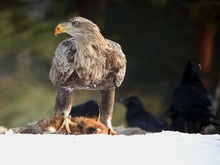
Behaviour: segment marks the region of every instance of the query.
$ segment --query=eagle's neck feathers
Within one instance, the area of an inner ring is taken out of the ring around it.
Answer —
[[[97,33],[90,35],[84,35],[80,37],[75,38],[75,47],[76,49],[75,60],[74,60],[76,68],[76,72],[77,72],[79,77],[92,82],[100,81],[106,76],[107,72],[105,67],[106,59],[106,55],[109,49],[108,44],[106,40],[101,34],[102,33],[97,32]]]

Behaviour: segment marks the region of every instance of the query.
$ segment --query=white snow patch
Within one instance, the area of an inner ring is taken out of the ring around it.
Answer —
[[[48,164],[57,164],[61,165],[68,164],[85,164],[108,165],[121,164],[125,165],[129,164],[158,165],[164,164],[171,165],[220,165],[220,135],[212,135],[190,134],[168,131],[164,131],[160,133],[151,133],[143,135],[132,135],[134,136],[117,135],[113,136],[100,134],[86,135],[68,135],[46,134],[42,135],[20,134],[15,134],[10,130],[4,135],[0,135],[0,148],[1,162],[6,162],[3,164],[20,164],[24,165],[26,164],[31,165],[35,164],[39,165]]]

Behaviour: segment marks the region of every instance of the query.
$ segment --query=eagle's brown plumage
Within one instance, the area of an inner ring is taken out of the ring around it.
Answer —
[[[58,86],[54,110],[56,114],[64,114],[67,120],[72,106],[72,96],[71,94],[74,89],[97,90],[100,92],[101,100],[101,119],[106,126],[112,130],[111,120],[112,116],[115,94],[115,88],[120,86],[124,78],[126,69],[126,59],[119,44],[116,43],[103,37],[97,25],[86,19],[81,17],[75,17],[64,22],[58,25],[55,30],[55,34],[66,33],[70,34],[72,37],[65,40],[60,43],[57,48],[52,62],[52,66],[49,75],[51,81]],[[70,121],[64,123],[67,128]]]

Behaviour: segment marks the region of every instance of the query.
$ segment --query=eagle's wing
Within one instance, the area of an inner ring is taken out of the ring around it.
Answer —
[[[108,44],[110,49],[111,49],[109,57],[106,62],[107,68],[110,67],[109,69],[113,71],[112,72],[116,73],[115,74],[115,81],[116,87],[119,87],[123,81],[125,76],[126,68],[126,63],[127,63],[125,55],[122,50],[120,45],[117,43],[107,39]],[[115,56],[112,56],[113,55]]]
[[[75,43],[73,38],[69,38],[64,40],[57,46],[54,57],[52,61],[52,65],[50,70],[49,77],[53,84],[62,83],[66,81],[71,75],[74,71],[75,70],[74,65],[74,57],[76,52]]]

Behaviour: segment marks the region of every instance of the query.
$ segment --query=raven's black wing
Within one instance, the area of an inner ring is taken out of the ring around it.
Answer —
[[[173,95],[172,104],[173,106],[178,108],[178,111],[183,112],[191,112],[200,113],[206,115],[214,116],[215,115],[213,102],[212,99],[211,95],[208,93],[206,93],[202,92],[195,87],[180,85],[174,90]],[[199,111],[199,108],[201,108],[201,111]]]
[[[99,106],[97,102],[93,100],[90,100],[86,102],[72,107],[71,110],[70,114],[72,118],[73,117],[89,117],[87,118],[94,117],[98,117],[100,112]]]

